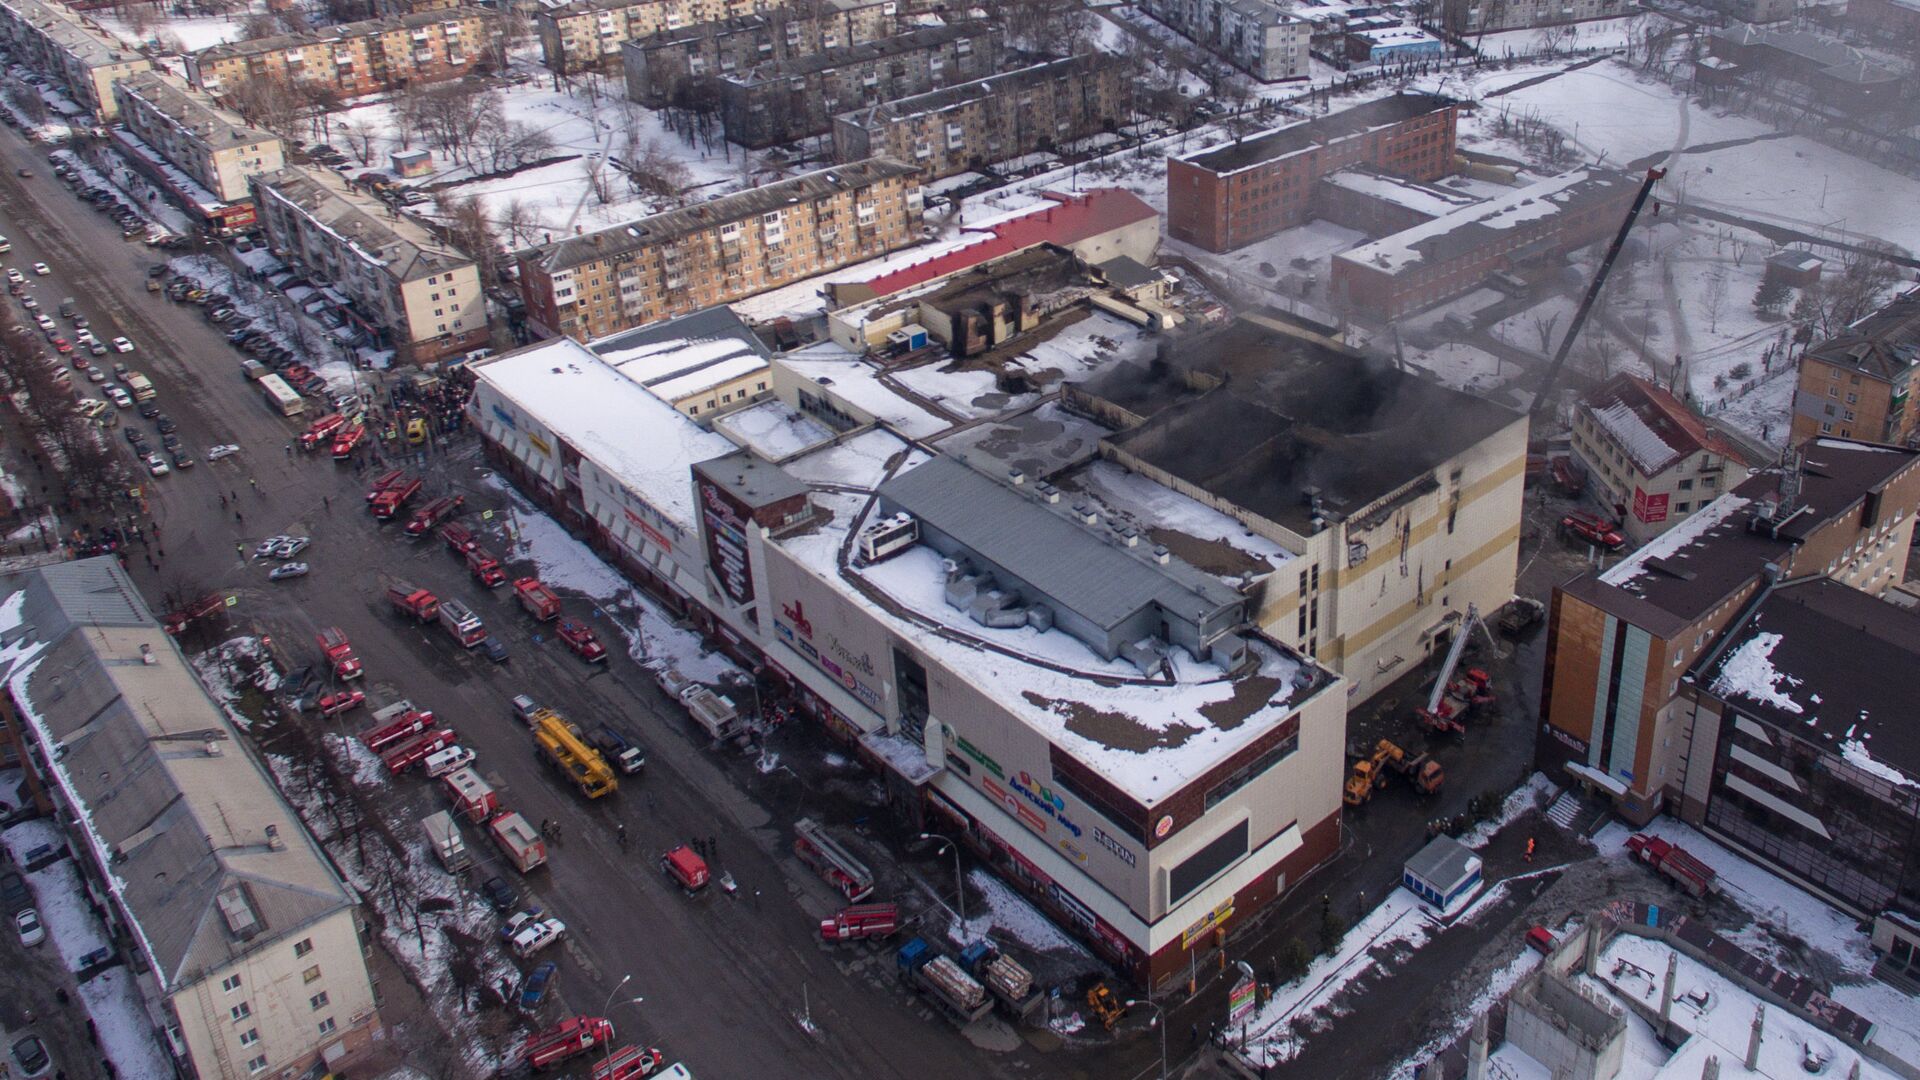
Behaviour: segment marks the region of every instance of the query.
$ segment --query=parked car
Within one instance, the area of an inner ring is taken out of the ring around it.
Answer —
[[[486,880],[479,889],[482,895],[496,912],[504,913],[512,909],[517,900],[517,893],[503,877],[495,876]]]
[[[171,470],[167,462],[157,453],[148,453],[145,459],[146,468],[152,476],[157,477],[168,474]]]
[[[292,559],[310,546],[311,540],[308,536],[288,537],[281,543],[275,546],[271,553],[274,558],[282,560]]]
[[[207,454],[207,460],[216,461],[240,453],[240,447],[234,444],[221,444],[210,448]]]
[[[17,873],[9,871],[0,876],[0,903],[10,915],[33,906],[33,899],[23,877]]]
[[[135,347],[129,339],[123,336],[116,336],[111,343],[113,350],[119,353],[128,353],[133,352]]]
[[[504,643],[496,636],[490,634],[481,643],[483,649],[489,660],[495,663],[504,663],[510,659],[510,654]]]
[[[269,558],[280,545],[294,539],[286,535],[276,535],[264,539],[257,544],[253,552],[253,557],[257,559]]]
[[[20,935],[23,945],[30,947],[40,944],[45,940],[46,934],[36,909],[29,907],[15,914],[16,927]]]
[[[37,1036],[29,1034],[15,1042],[11,1049],[13,1059],[19,1070],[19,1075],[27,1080],[44,1076],[53,1068],[50,1055],[42,1041]]]
[[[195,461],[184,449],[176,448],[170,448],[170,455],[175,469],[187,469],[193,467]]]
[[[43,262],[37,262],[32,265],[32,269],[35,274],[39,276],[46,276],[51,274],[51,269],[49,265]]]
[[[519,1005],[522,1010],[531,1011],[537,1010],[544,1002],[550,991],[557,972],[557,964],[551,961],[546,961],[536,966],[523,981],[519,997]]]
[[[306,576],[309,572],[309,565],[303,562],[288,562],[276,568],[268,574],[271,581],[277,581]]]

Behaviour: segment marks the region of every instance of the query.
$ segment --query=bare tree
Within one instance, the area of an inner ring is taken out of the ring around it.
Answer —
[[[623,168],[633,189],[641,193],[659,197],[674,197],[679,195],[690,181],[690,173],[686,166],[658,138],[648,138],[636,145],[629,143],[622,158]]]
[[[263,129],[284,139],[291,140],[298,138],[304,118],[302,96],[286,79],[275,76],[260,76],[240,80],[226,92],[225,101],[251,125]]]
[[[1540,346],[1540,351],[1544,356],[1553,354],[1554,330],[1560,315],[1556,312],[1549,316],[1535,314],[1531,320],[1538,335]]]
[[[497,282],[501,260],[502,248],[498,232],[486,216],[478,197],[461,198],[443,193],[436,195],[435,206],[448,237],[455,246],[474,259],[483,283]]]
[[[1729,289],[1725,273],[1718,271],[1711,273],[1703,291],[1701,299],[1709,319],[1709,332],[1717,332],[1717,321],[1725,306]]]
[[[533,209],[517,198],[508,200],[501,206],[497,223],[512,247],[519,247],[532,244],[538,235],[539,223]]]
[[[377,156],[375,146],[381,131],[379,127],[365,117],[356,117],[346,126],[346,140],[349,150],[362,165],[372,165]]]

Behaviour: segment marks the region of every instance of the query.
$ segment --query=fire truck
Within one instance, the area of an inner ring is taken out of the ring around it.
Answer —
[[[434,622],[439,610],[439,601],[431,591],[407,582],[395,580],[390,582],[386,589],[386,595],[390,603],[397,609],[421,623]]]
[[[588,799],[594,799],[616,792],[618,785],[617,777],[600,752],[584,740],[577,728],[552,709],[540,708],[535,711],[530,725],[540,756],[565,777]]]
[[[489,551],[476,543],[466,551],[465,556],[469,572],[483,587],[492,588],[507,582],[507,576],[496,557]]]
[[[452,495],[433,500],[415,512],[405,527],[405,532],[411,537],[422,537],[460,510],[464,504],[464,496]]]
[[[556,628],[556,634],[569,648],[584,660],[590,663],[605,662],[606,650],[591,627],[582,621],[570,618],[562,618]]]
[[[365,694],[358,689],[325,695],[319,698],[316,704],[317,709],[322,716],[329,718],[335,717],[360,706],[365,703]]]
[[[478,823],[486,820],[499,812],[500,806],[497,793],[473,768],[462,768],[448,774],[443,779],[445,791],[456,812],[471,822]]]
[[[370,504],[392,485],[400,481],[405,475],[403,470],[395,469],[379,475],[372,480],[365,494],[365,501]]]
[[[488,833],[518,871],[525,874],[546,863],[547,854],[544,840],[519,812],[505,811],[491,818],[487,824]]]
[[[615,1038],[614,1026],[606,1018],[575,1016],[528,1036],[521,1053],[528,1068],[537,1071],[551,1067],[610,1042]]]
[[[189,624],[223,609],[225,605],[225,598],[217,593],[211,593],[167,615],[163,622],[163,630],[170,635],[177,636],[184,632]]]
[[[373,717],[375,725],[358,736],[362,743],[371,751],[379,753],[420,732],[427,730],[434,722],[433,712],[413,709],[411,703],[404,700],[376,711]]]
[[[482,620],[460,601],[450,598],[439,603],[438,617],[441,624],[464,648],[472,648],[483,642],[488,635]]]
[[[546,622],[558,618],[561,613],[560,601],[550,588],[534,577],[524,577],[513,582],[513,588],[522,607],[539,622]]]
[[[346,423],[346,417],[338,412],[325,415],[315,420],[306,431],[299,436],[299,441],[303,450],[310,451],[323,441],[329,441],[336,431]]]
[[[334,432],[331,447],[331,457],[336,460],[346,460],[366,437],[366,428],[364,423],[356,421],[345,425]]]
[[[664,1054],[657,1048],[628,1045],[614,1051],[593,1069],[590,1080],[638,1080],[655,1075],[664,1064]]]
[[[804,818],[795,823],[796,837],[794,848],[796,854],[823,878],[842,892],[850,902],[858,903],[870,895],[874,887],[873,875],[869,869],[828,834],[824,828],[812,820]]]
[[[327,627],[317,632],[316,639],[336,677],[342,680],[352,680],[363,676],[363,666],[355,655],[351,644],[344,631],[337,627]]]
[[[390,520],[397,514],[401,507],[419,491],[423,483],[419,476],[403,476],[376,494],[368,505],[376,520]]]
[[[433,754],[454,745],[457,740],[457,734],[449,727],[418,734],[391,747],[381,756],[389,772],[396,775],[406,771]]]
[[[441,527],[440,533],[449,550],[458,555],[463,555],[476,546],[477,541],[471,530],[457,522],[448,522]]]

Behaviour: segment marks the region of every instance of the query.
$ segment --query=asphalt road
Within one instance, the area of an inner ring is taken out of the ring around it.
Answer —
[[[531,820],[558,819],[567,839],[546,868],[524,883],[572,929],[558,989],[566,1011],[596,1013],[625,975],[632,980],[610,1012],[626,1039],[656,1041],[700,1075],[958,1078],[1020,1068],[1028,1050],[992,1057],[975,1048],[883,978],[884,959],[856,953],[829,952],[816,943],[815,920],[837,900],[784,851],[787,807],[764,807],[748,796],[635,664],[617,650],[607,671],[592,670],[553,642],[535,645],[529,621],[502,590],[484,595],[436,539],[410,545],[393,525],[382,529],[362,510],[362,479],[323,457],[282,451],[297,427],[268,409],[240,374],[240,357],[193,307],[144,291],[145,272],[159,254],[121,239],[116,228],[51,176],[43,153],[10,130],[0,131],[0,228],[15,244],[6,265],[50,262],[55,274],[30,281],[45,307],[74,295],[102,338],[125,333],[139,348],[123,361],[151,376],[199,465],[144,483],[159,532],[157,572],[136,552],[129,563],[150,604],[160,611],[163,593],[217,590],[238,598],[228,631],[265,630],[295,662],[319,660],[312,634],[328,624],[346,629],[367,666],[365,688],[374,703],[409,697],[456,726],[508,803]],[[509,698],[524,691],[587,725],[620,717],[653,751],[644,778],[592,807],[558,787],[534,760],[526,730],[509,720]],[[398,575],[469,602],[515,653],[503,667],[462,651],[437,628],[410,626],[386,611],[381,575]],[[653,853],[693,836],[717,838],[720,864],[741,882],[741,896],[684,896],[655,870]],[[469,440],[430,458],[423,498],[450,490],[468,491],[470,510],[503,505],[501,495],[484,485],[478,452]],[[234,548],[278,532],[312,535],[313,577],[276,585]],[[244,447],[239,457],[205,462],[206,447],[227,441]],[[822,1035],[810,1037],[794,1021],[805,1000]],[[627,824],[633,854],[623,856],[612,833],[615,822]],[[408,779],[408,798],[428,806],[425,781]],[[243,522],[218,501],[222,492],[237,492]],[[581,616],[590,605],[572,597],[567,610]],[[125,424],[152,425],[123,409]]]

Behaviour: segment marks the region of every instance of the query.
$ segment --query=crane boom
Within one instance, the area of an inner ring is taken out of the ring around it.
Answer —
[[[1446,692],[1473,628],[1479,621],[1477,606],[1470,603],[1459,629],[1454,635],[1446,658],[1426,705],[1426,711],[1431,713],[1437,710]]]
[[[1532,410],[1537,415],[1545,403],[1549,401],[1560,372],[1591,311],[1593,304],[1654,186],[1666,173],[1665,168],[1649,168],[1636,196],[1588,286],[1555,352],[1543,377]]]

